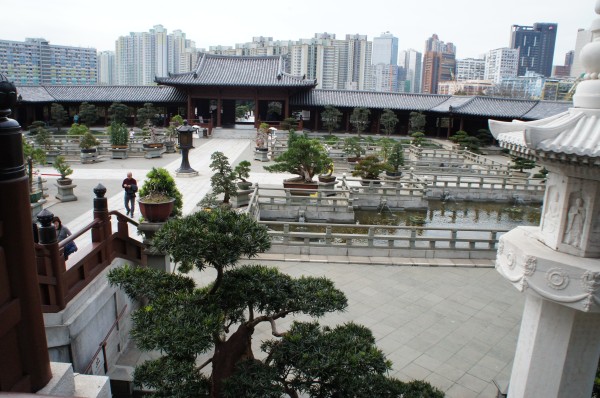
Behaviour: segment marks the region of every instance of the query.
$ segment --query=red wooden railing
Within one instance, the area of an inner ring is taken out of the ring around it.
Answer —
[[[51,239],[53,226],[51,222],[52,213],[40,214],[39,220],[42,225],[40,229],[40,243],[35,245],[36,259],[43,312],[51,313],[63,310],[69,302],[73,298],[87,286],[116,258],[123,258],[144,266],[145,259],[142,254],[143,244],[129,236],[128,224],[139,225],[135,221],[116,211],[109,212],[106,206],[106,199],[98,196],[94,201],[94,217],[93,221],[61,242]],[[69,257],[69,268],[67,269],[63,254],[65,245],[86,233],[92,233],[92,243],[83,247]],[[116,216],[118,224],[116,233],[112,232],[111,216]]]

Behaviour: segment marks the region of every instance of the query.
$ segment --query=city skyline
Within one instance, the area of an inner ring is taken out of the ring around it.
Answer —
[[[3,27],[0,39],[22,41],[29,37],[42,37],[54,45],[92,47],[99,51],[114,50],[116,39],[132,32],[144,32],[160,24],[170,33],[179,29],[200,48],[219,45],[230,46],[251,41],[254,36],[271,37],[275,40],[295,40],[313,37],[315,33],[331,32],[341,39],[347,34],[365,34],[369,41],[387,31],[399,38],[399,50],[412,49],[422,52],[426,39],[435,33],[445,42],[456,44],[458,59],[475,58],[493,49],[509,46],[511,25],[532,25],[537,22],[558,23],[558,32],[554,57],[554,65],[562,65],[566,51],[574,49],[577,29],[589,27],[594,17],[594,0],[575,1],[566,8],[563,2],[556,0],[544,1],[543,6],[515,0],[508,0],[502,3],[483,0],[477,3],[460,0],[452,2],[433,0],[408,6],[400,3],[391,4],[382,0],[371,1],[368,8],[343,9],[338,5],[308,0],[300,8],[265,0],[257,2],[251,7],[236,0],[228,2],[228,15],[222,15],[223,8],[219,3],[203,4],[201,8],[187,0],[180,1],[178,9],[165,9],[164,4],[155,1],[139,2],[119,2],[108,0],[90,11],[81,8],[79,3],[72,0],[62,0],[60,4],[38,0],[24,0],[16,10],[12,10]]]

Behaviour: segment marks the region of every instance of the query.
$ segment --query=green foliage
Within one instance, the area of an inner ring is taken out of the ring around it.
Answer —
[[[66,110],[65,110],[63,106],[57,103],[51,103],[50,115],[53,125],[58,129],[56,130],[60,132],[61,127],[67,122],[68,118],[68,114]]]
[[[73,172],[66,160],[64,156],[57,156],[53,164],[54,169],[60,174],[62,179],[66,178],[67,176],[72,174]]]
[[[390,171],[397,172],[399,171],[400,167],[404,165],[404,150],[402,145],[399,141],[393,145],[387,161],[387,163],[390,167]]]
[[[22,143],[23,152],[26,163],[27,174],[29,179],[30,191],[31,191],[33,183],[33,167],[34,163],[40,164],[44,164],[46,161],[46,155],[44,150],[40,148],[35,148],[30,144],[27,141],[23,140]]]
[[[380,154],[384,162],[386,162],[394,145],[396,141],[392,139],[385,137],[383,137],[377,141],[377,144],[380,148]]]
[[[277,119],[281,116],[282,112],[282,106],[281,102],[277,101],[273,101],[268,103],[267,116],[267,120],[275,120]]]
[[[216,151],[211,156],[211,163],[209,166],[214,173],[211,177],[211,186],[213,191],[216,195],[220,194],[224,194],[223,203],[230,203],[230,197],[237,195],[236,185],[235,182],[236,176],[231,167],[228,159],[222,152]]]
[[[481,146],[488,146],[492,144],[494,139],[492,134],[491,133],[488,129],[479,129],[477,132],[477,138],[479,141]]]
[[[137,113],[137,126],[144,126],[148,124],[155,124],[155,119],[157,112],[152,103],[145,103],[142,108],[138,108]]]
[[[239,118],[244,118],[245,116],[249,111],[249,107],[246,105],[239,105],[238,107],[237,105],[235,112],[236,118],[241,119]]]
[[[37,145],[44,148],[46,150],[50,150],[53,143],[52,137],[49,131],[46,129],[42,127],[37,127],[36,130],[35,138],[34,138]]]
[[[391,171],[391,167],[386,163],[381,161],[377,155],[368,155],[360,160],[355,166],[352,172],[352,176],[359,177],[366,179],[378,179],[379,175],[382,171],[389,170]]]
[[[296,131],[296,129],[298,125],[298,121],[293,117],[288,117],[290,118],[286,118],[281,122],[280,126],[282,130],[292,131]]]
[[[236,178],[243,182],[247,182],[245,178],[249,178],[250,174],[249,175],[250,171],[251,164],[248,160],[243,160],[234,168],[234,172],[236,176]]]
[[[139,190],[140,197],[148,196],[152,193],[161,193],[167,196],[175,199],[174,207],[170,217],[178,217],[182,215],[182,208],[183,204],[182,199],[182,195],[178,189],[173,178],[166,169],[153,167],[147,174],[143,185]]]
[[[362,157],[360,156],[366,152],[361,143],[360,139],[357,137],[349,137],[344,140],[344,145],[343,150],[348,156],[353,155],[357,158]]]
[[[426,117],[423,113],[419,112],[411,112],[409,115],[409,134],[412,133],[416,132],[421,131],[425,128],[426,124]]]
[[[157,358],[156,360],[148,360],[134,370],[134,381],[136,386],[154,391],[152,397],[163,398],[206,398],[210,397],[210,380],[200,373],[197,368],[193,359],[187,360],[180,358],[175,358],[168,356]]]
[[[370,110],[366,108],[362,107],[358,107],[353,109],[353,111],[350,117],[350,124],[355,128],[357,132],[359,137],[363,131],[365,131],[369,124]]]
[[[425,134],[421,132],[415,132],[410,135],[412,139],[412,145],[418,146],[423,144],[424,140]]]
[[[99,145],[100,141],[88,130],[87,130],[80,139],[79,146],[82,149],[90,149]],[[86,127],[86,129],[88,128],[84,125],[80,125]]]
[[[180,115],[176,115],[171,118],[170,123],[174,124],[175,127],[178,127],[184,124],[184,120],[182,116]]]
[[[83,102],[80,106],[79,111],[79,115],[81,123],[86,125],[86,126],[90,127],[95,124],[98,119],[97,109],[96,109],[95,105],[87,103],[88,102]]]
[[[108,129],[108,132],[110,136],[111,145],[120,146],[125,146],[128,144],[129,136],[128,131],[126,127],[122,122],[121,124],[114,122],[112,122]]]
[[[340,120],[342,113],[336,108],[330,105],[326,105],[323,112],[321,114],[321,118],[323,122],[323,125],[327,130],[330,136],[332,131],[338,128]]]
[[[287,172],[298,175],[304,182],[312,182],[314,176],[320,174],[328,168],[332,161],[323,145],[319,139],[311,139],[305,134],[300,135],[290,131],[288,139],[288,147],[286,151],[276,158],[274,165],[263,167],[270,172]]]
[[[383,127],[383,129],[387,136],[391,135],[395,131],[395,127],[399,121],[396,115],[393,111],[389,109],[385,109],[382,114],[380,118],[380,122]]]
[[[524,170],[533,169],[536,165],[536,164],[535,160],[528,159],[520,157],[514,156],[512,158],[512,163],[509,167],[512,169],[520,171],[518,172],[523,172]]]
[[[129,108],[127,105],[117,102],[113,102],[108,109],[109,118],[111,122],[115,122],[119,124],[125,123],[130,114]]]
[[[46,127],[46,123],[42,121],[34,121],[28,128],[30,135],[36,135],[39,128],[44,128]]]
[[[474,152],[478,152],[480,146],[480,142],[478,138],[471,136],[465,131],[459,130],[453,135],[449,137],[450,140],[459,145],[461,149],[467,148],[467,150]]]
[[[71,126],[67,132],[67,135],[75,137],[78,136],[82,136],[86,134],[86,133],[90,131],[88,127],[86,126],[87,125],[74,123]]]
[[[323,138],[326,145],[333,146],[334,146],[338,143],[340,139],[338,136],[333,135],[329,135]]]
[[[247,215],[225,210],[216,209],[209,212],[202,211],[177,219],[171,219],[154,235],[153,244],[159,251],[169,253],[174,261],[179,264],[179,269],[183,272],[188,272],[194,267],[201,271],[208,266],[217,269],[222,269],[235,265],[241,257],[251,258],[269,249],[271,244],[266,227],[258,224]]]

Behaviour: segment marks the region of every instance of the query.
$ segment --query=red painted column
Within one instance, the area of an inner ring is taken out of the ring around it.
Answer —
[[[2,372],[0,376],[0,391],[34,392],[45,386],[52,377],[44,327],[34,248],[32,221],[29,197],[29,185],[24,162],[20,126],[15,120],[9,119],[10,109],[16,105],[16,87],[0,74],[0,277],[0,368]]]

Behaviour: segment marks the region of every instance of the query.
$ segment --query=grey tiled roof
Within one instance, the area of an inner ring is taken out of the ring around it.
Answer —
[[[455,108],[459,107],[467,102],[472,100],[474,98],[471,96],[453,96],[448,98],[448,99],[437,106],[429,110],[433,112],[449,113],[452,108],[452,112]]]
[[[427,111],[445,101],[451,96],[443,95],[390,93],[358,91],[338,90],[312,90],[310,91],[296,94],[290,100],[290,105],[297,106],[322,106],[331,105],[337,107],[360,107],[386,109],[404,110]]]
[[[175,74],[168,77],[158,77],[154,80],[159,84],[172,85],[201,86],[267,86],[286,87],[290,86],[311,88],[317,84],[314,79],[306,79],[301,76],[293,76],[285,73],[284,63],[282,56],[227,56],[204,54],[199,60],[194,71],[180,74]]]
[[[532,109],[522,116],[522,119],[531,120],[537,120],[546,118],[566,111],[573,106],[572,102],[545,101],[544,101],[539,101]]]
[[[59,102],[63,103],[70,102],[105,102],[109,103],[116,102],[138,102],[168,103],[187,102],[187,94],[182,90],[175,87],[163,86],[96,86],[88,85],[86,86],[41,86],[35,87],[17,86],[17,91],[22,97],[21,102]]]
[[[532,109],[536,105],[538,101],[528,100],[522,100],[501,98],[477,96],[459,106],[453,107],[452,112],[454,114],[480,116],[485,116],[503,118],[520,118]]]
[[[42,86],[17,86],[17,94],[21,97],[21,101],[28,102],[52,102],[56,100],[47,92],[46,87]]]

